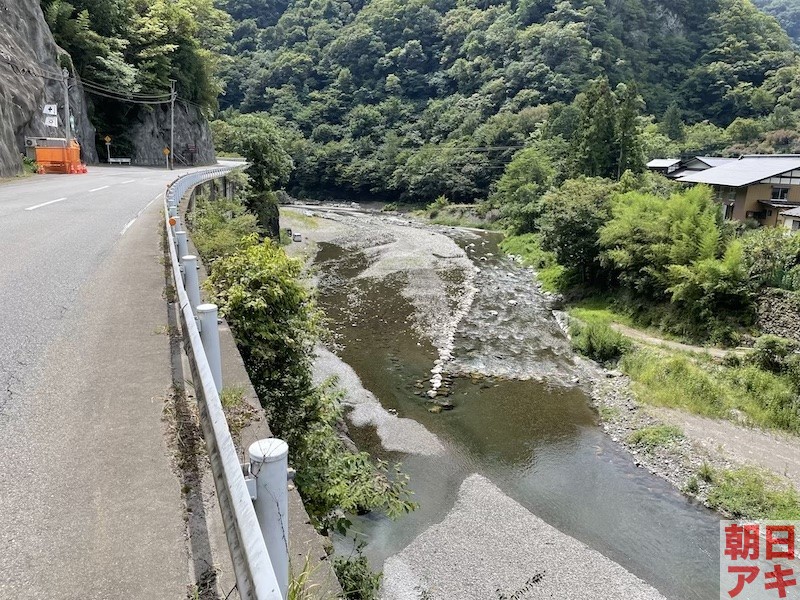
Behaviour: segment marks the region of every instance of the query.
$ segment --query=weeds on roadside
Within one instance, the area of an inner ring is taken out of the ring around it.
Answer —
[[[788,377],[768,372],[748,363],[737,367],[725,367],[710,363],[698,362],[687,356],[645,349],[639,349],[628,353],[621,359],[620,366],[632,379],[637,396],[652,404],[682,409],[705,416],[728,418],[744,418],[748,424],[800,433],[800,406],[797,393]]]
[[[698,470],[697,477],[701,480],[707,483],[713,482],[715,472],[713,468],[706,462],[704,462]]]
[[[311,577],[316,569],[310,565],[310,557],[306,555],[302,570],[297,574],[293,574],[289,582],[289,586],[287,592],[287,600],[316,600],[317,596],[314,591],[319,585],[311,583]]]
[[[256,216],[248,212],[241,200],[223,198],[212,201],[203,197],[199,197],[196,202],[194,211],[189,215],[188,223],[192,233],[192,240],[203,258],[206,265],[209,265],[219,258],[230,254],[242,248],[246,245],[252,243],[252,236],[259,233]]]
[[[257,412],[247,401],[244,396],[245,392],[244,388],[240,386],[235,386],[231,387],[224,387],[220,393],[220,399],[231,434],[237,444],[242,430],[257,417]]]

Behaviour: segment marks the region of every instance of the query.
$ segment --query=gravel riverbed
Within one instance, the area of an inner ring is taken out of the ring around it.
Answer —
[[[310,246],[290,248],[293,253],[314,256],[314,241],[329,241],[351,253],[359,253],[368,259],[356,278],[378,280],[400,275],[400,294],[412,304],[415,330],[434,345],[439,355],[433,366],[429,392],[441,391],[442,379],[455,373],[553,381],[553,385],[590,387],[592,379],[605,379],[598,367],[572,355],[549,309],[527,295],[540,294],[528,269],[512,271],[511,276],[473,260],[442,228],[426,227],[414,222],[377,214],[325,214],[304,232]],[[463,480],[455,505],[440,524],[430,526],[402,551],[386,561],[382,597],[388,600],[432,599],[541,598],[562,595],[577,598],[663,598],[657,591],[612,560],[545,523],[477,473]],[[350,424],[374,426],[385,449],[434,456],[442,452],[441,442],[422,425],[386,412],[374,396],[362,386],[354,371],[331,352],[320,348],[315,373],[318,382],[335,373],[346,393]],[[496,330],[482,325],[481,315],[496,309]],[[530,353],[555,348],[551,361],[531,360]],[[515,324],[518,320],[535,319],[536,326],[521,334]],[[495,360],[482,361],[481,344],[489,345]],[[493,295],[501,294],[500,308],[492,309]],[[476,349],[470,354],[461,351],[469,343]],[[569,364],[566,372],[557,371],[557,364]],[[290,224],[292,211],[283,211]]]

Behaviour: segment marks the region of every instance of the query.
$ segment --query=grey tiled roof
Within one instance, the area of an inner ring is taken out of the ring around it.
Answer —
[[[735,187],[741,187],[796,169],[800,169],[800,155],[749,155],[705,170],[684,175],[678,181],[693,183],[702,183]]]
[[[784,216],[796,217],[800,217],[800,206],[795,208],[779,213]]]
[[[680,163],[682,161],[679,159],[653,159],[645,165],[649,168],[667,168],[675,165]]]

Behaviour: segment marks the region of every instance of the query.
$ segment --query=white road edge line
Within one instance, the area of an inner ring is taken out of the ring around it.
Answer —
[[[111,186],[108,185],[104,186],[96,188],[89,190],[90,194],[91,193],[99,191],[106,189],[110,187]]]
[[[128,222],[120,232],[120,236],[123,236],[127,231],[149,206],[153,204],[158,198],[162,196],[160,192],[158,195],[149,202],[139,211],[135,217]]]
[[[132,180],[129,180],[121,182],[123,184],[128,184],[133,183],[137,180],[134,179],[130,179]]]
[[[135,223],[136,219],[136,217],[135,217],[129,221],[124,227],[121,231],[120,234],[121,236],[125,234],[128,229]]]
[[[26,208],[24,209],[27,211],[31,211],[49,205],[59,202],[67,200],[67,199],[68,198],[65,197],[50,201],[36,205]]]

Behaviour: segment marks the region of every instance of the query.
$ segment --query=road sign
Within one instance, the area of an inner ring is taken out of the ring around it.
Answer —
[[[109,135],[105,136],[104,140],[106,144],[109,144],[112,140],[111,136],[107,136]]]
[[[166,147],[165,147],[162,152],[163,152],[164,156],[168,156],[170,153],[170,149]]]
[[[58,105],[52,104],[46,104],[43,109],[43,114],[45,115],[56,116],[58,115],[57,106]]]

